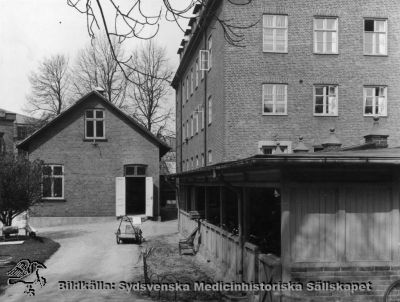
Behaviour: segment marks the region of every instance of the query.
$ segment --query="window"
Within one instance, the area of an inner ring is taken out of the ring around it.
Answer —
[[[187,139],[190,138],[190,131],[189,126],[189,122],[187,119],[186,126],[186,137]]]
[[[334,54],[338,53],[338,18],[314,18],[314,52],[322,54]]]
[[[43,167],[43,183],[42,187],[43,199],[64,199],[64,167],[61,165],[47,165]]]
[[[364,19],[364,54],[371,55],[387,55],[387,20],[369,19]]]
[[[263,84],[263,115],[283,115],[287,114],[287,84]]]
[[[85,138],[88,139],[104,139],[105,137],[105,131],[104,114],[104,110],[101,110],[93,109],[91,110],[86,110],[85,115]]]
[[[22,126],[18,125],[17,128],[17,139],[20,140],[21,140],[27,137],[28,135],[28,130],[27,126]]]
[[[192,67],[191,72],[190,84],[191,86],[191,94],[193,94],[194,90],[194,78],[193,69]]]
[[[212,163],[213,159],[212,158],[212,152],[210,149],[208,152],[208,163]]]
[[[209,59],[208,57],[209,63],[208,70],[210,70],[212,66],[212,36],[210,35],[208,39],[208,45]]]
[[[200,106],[201,114],[201,129],[204,129],[205,123],[205,116],[204,107],[202,106]]]
[[[190,90],[189,83],[189,79],[187,75],[186,80],[186,101],[188,101],[189,97],[189,88]]]
[[[194,133],[194,122],[193,115],[191,115],[191,137],[193,137]]]
[[[197,154],[196,157],[196,167],[199,167],[199,158]]]
[[[338,115],[338,87],[335,85],[318,85],[314,87],[314,115],[329,115],[333,116]]]
[[[205,164],[205,157],[203,152],[201,155],[201,166],[204,166]]]
[[[276,146],[263,146],[261,149],[262,154],[267,155],[276,154],[278,152],[277,148],[280,148],[280,153],[288,153],[288,148],[287,146],[283,146],[279,145],[280,146],[274,145]]]
[[[263,52],[287,52],[288,36],[288,20],[287,16],[281,15],[263,15]]]
[[[209,96],[208,103],[208,124],[211,124],[212,122],[212,98],[213,97]]]
[[[185,141],[186,137],[185,123],[183,123],[182,126],[182,137],[183,143]]]
[[[202,72],[202,80],[204,77],[204,72],[209,70],[210,67],[209,52],[208,50],[200,50],[200,69]]]
[[[200,106],[196,108],[195,114],[195,118],[196,128],[195,133],[197,134],[199,130],[199,116]]]
[[[377,115],[382,116],[387,116],[387,87],[379,86],[375,87],[364,87],[364,116],[373,116]]]
[[[199,64],[198,59],[196,59],[195,70],[195,78],[196,88],[198,87],[199,81]]]
[[[185,87],[185,81],[183,81],[182,84],[182,92],[183,98],[181,99],[186,100],[187,98],[185,94],[185,90],[186,92]],[[182,104],[183,106],[185,105],[183,104]]]
[[[292,142],[290,141],[259,141],[258,143],[259,153],[264,155],[280,153],[292,153]]]
[[[136,165],[125,165],[124,168],[124,176],[128,176],[126,177],[133,176],[145,176],[147,167],[146,165],[140,165],[134,164]]]

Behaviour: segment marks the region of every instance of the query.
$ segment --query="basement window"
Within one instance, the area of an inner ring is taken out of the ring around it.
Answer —
[[[105,139],[105,129],[104,114],[104,110],[92,109],[88,110],[86,110],[85,115],[85,138],[88,139]]]

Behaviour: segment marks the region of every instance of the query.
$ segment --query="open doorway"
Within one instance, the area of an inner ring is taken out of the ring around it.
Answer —
[[[272,188],[252,188],[249,191],[249,236],[249,241],[259,246],[262,253],[270,253],[280,257],[281,249],[281,197],[278,189]]]
[[[146,184],[145,177],[126,177],[126,215],[144,215],[146,210]]]

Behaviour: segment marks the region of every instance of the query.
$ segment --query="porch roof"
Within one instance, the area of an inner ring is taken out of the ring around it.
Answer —
[[[239,160],[221,163],[171,175],[171,177],[181,177],[201,174],[214,171],[237,170],[241,170],[246,168],[259,167],[307,166],[361,166],[381,166],[386,165],[395,166],[400,165],[400,146],[394,148],[376,149],[349,151],[325,152],[301,153],[296,153],[273,155],[257,155],[247,158]]]

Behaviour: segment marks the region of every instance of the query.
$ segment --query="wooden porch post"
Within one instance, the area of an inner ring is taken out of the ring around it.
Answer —
[[[243,206],[242,204],[243,212],[243,239],[245,243],[248,240],[249,236],[249,200],[248,202],[249,194],[249,188],[243,188]]]
[[[225,187],[220,187],[220,224],[221,226],[226,225],[226,191]]]
[[[204,189],[204,194],[205,198],[204,203],[205,201],[205,208],[204,206],[205,212],[205,220],[207,221],[209,218],[209,199],[210,195],[209,192],[209,188],[206,186]]]

